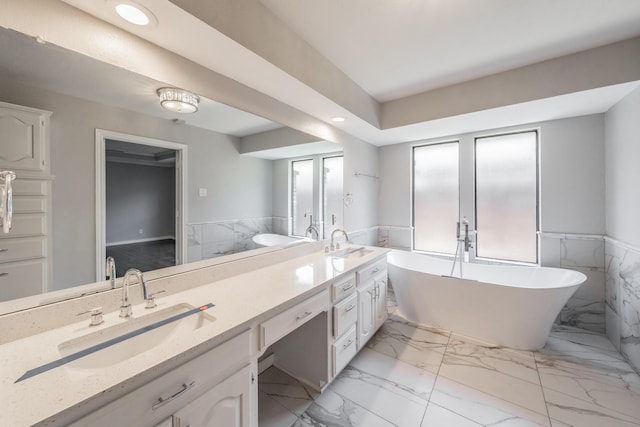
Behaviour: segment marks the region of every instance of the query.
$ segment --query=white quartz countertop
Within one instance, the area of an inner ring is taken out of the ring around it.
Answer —
[[[134,318],[178,304],[188,304],[196,307],[209,303],[215,304],[205,312],[217,319],[193,331],[153,347],[152,351],[146,351],[108,367],[87,370],[65,365],[55,368],[19,382],[15,383],[25,372],[62,358],[57,348],[60,343],[127,321],[118,317],[118,312],[105,313],[103,325],[91,328],[86,317],[75,323],[0,345],[0,401],[2,405],[0,426],[24,426],[36,424],[47,420],[53,422],[56,414],[84,406],[93,399],[110,400],[123,392],[139,386],[164,373],[177,363],[186,361],[208,350],[290,306],[322,290],[335,278],[383,256],[389,249],[366,247],[370,252],[361,257],[337,258],[320,251],[261,268],[174,294],[157,296],[157,309],[145,310],[143,303],[133,307]]]

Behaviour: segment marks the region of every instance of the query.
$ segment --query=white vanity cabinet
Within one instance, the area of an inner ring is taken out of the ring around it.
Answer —
[[[250,427],[249,401],[251,376],[250,371],[250,366],[247,366],[215,386],[198,398],[173,414],[171,427],[178,427],[194,426],[203,427],[215,427],[219,426],[232,427]]]
[[[358,287],[357,294],[358,292],[358,347],[362,348],[373,334],[374,332],[375,304],[374,296],[375,297],[374,283],[372,280],[363,285]]]
[[[335,281],[332,285],[333,307],[332,311],[333,337],[333,342],[331,347],[332,365],[332,376],[335,377],[349,362],[354,357],[357,352],[357,328],[356,326],[358,318],[358,297],[356,291],[356,278],[355,273],[350,273],[345,276]]]
[[[375,318],[374,329],[377,330],[384,323],[388,316],[387,305],[387,284],[388,278],[386,270],[384,272],[377,275],[374,279],[374,289],[376,290],[375,299]]]
[[[357,280],[358,306],[358,348],[363,348],[366,343],[387,318],[387,301],[386,297],[387,289],[387,275],[386,258],[358,270],[356,274]]]
[[[12,182],[13,204],[12,230],[6,235],[0,229],[0,301],[24,297],[48,291],[51,274],[51,181],[49,161],[49,123],[51,112],[0,102],[0,171],[9,170],[16,172],[16,179]]]
[[[246,331],[209,351],[191,360],[104,406],[69,425],[74,427],[87,426],[97,427],[130,426],[209,426],[249,427],[251,423],[251,413],[250,398],[253,387],[257,387],[255,365],[250,363],[251,343],[251,331]]]

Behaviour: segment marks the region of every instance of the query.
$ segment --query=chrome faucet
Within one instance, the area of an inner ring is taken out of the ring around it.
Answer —
[[[305,236],[304,234],[305,238],[310,231],[311,233],[311,237],[313,240],[313,232],[315,232],[316,237],[315,241],[319,239],[319,232],[317,228],[315,226],[309,225],[305,231]]]
[[[336,243],[334,247],[334,236],[336,232],[342,232],[345,237],[345,243],[348,242],[349,238],[347,233],[343,229],[335,228],[331,234],[330,250],[339,249],[340,249],[340,247],[339,243]]]
[[[110,279],[111,288],[115,290],[116,284],[116,272],[115,261],[113,257],[109,256],[106,260],[106,277],[109,281]]]
[[[132,316],[132,311],[131,304],[129,300],[129,282],[131,276],[136,276],[138,283],[140,283],[143,291],[143,296],[145,301],[149,301],[146,282],[142,273],[139,269],[132,268],[127,270],[125,274],[123,279],[122,290],[122,301],[120,309],[120,317],[127,318]]]

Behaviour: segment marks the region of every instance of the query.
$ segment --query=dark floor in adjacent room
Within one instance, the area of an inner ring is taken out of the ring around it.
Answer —
[[[165,239],[163,240],[106,247],[106,255],[114,258],[116,266],[116,273],[117,277],[122,277],[129,268],[136,268],[144,272],[175,265],[175,239]]]

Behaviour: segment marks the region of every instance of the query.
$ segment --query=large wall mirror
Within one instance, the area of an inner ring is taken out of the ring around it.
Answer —
[[[287,235],[290,214],[288,195],[289,179],[280,165],[294,158],[330,153],[339,157],[342,147],[330,142],[305,140],[299,143],[241,154],[242,141],[250,139],[253,146],[265,134],[265,140],[296,135],[279,124],[203,97],[195,114],[182,115],[162,109],[156,94],[158,88],[170,85],[96,60],[8,29],[0,28],[0,102],[18,105],[51,112],[50,127],[51,224],[49,231],[51,268],[45,295],[33,296],[16,305],[3,300],[0,290],[0,314],[78,295],[76,289],[104,277],[104,259],[108,249],[137,242],[164,242],[168,263],[187,263],[252,249],[251,237],[256,233],[271,232]],[[95,201],[100,197],[100,167],[105,175],[104,206]],[[98,244],[99,228],[104,227],[104,254]],[[8,280],[1,286],[21,286]],[[164,266],[152,264],[151,269]]]

